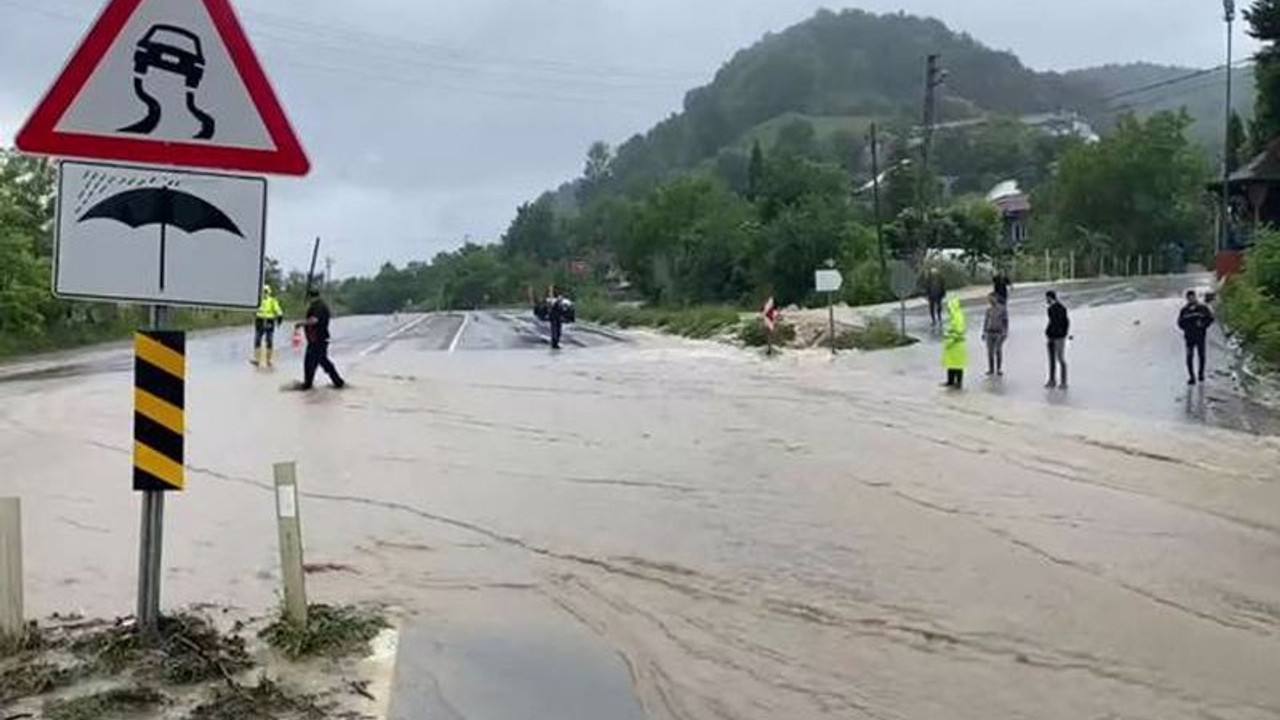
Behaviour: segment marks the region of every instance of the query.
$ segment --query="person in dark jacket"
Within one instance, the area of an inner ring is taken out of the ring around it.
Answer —
[[[1007,274],[1003,270],[998,272],[993,278],[993,291],[999,298],[1002,303],[1007,306],[1012,282]]]
[[[567,312],[566,301],[558,287],[552,286],[546,303],[548,320],[550,325],[550,331],[551,349],[556,350],[561,349],[561,342],[563,326],[567,319]]]
[[[1188,375],[1188,385],[1195,385],[1198,381],[1203,383],[1205,379],[1207,332],[1216,320],[1212,311],[1206,304],[1200,302],[1195,291],[1186,292],[1186,303],[1180,311],[1177,323],[1184,335],[1186,350],[1185,358]],[[1198,355],[1198,373],[1193,362],[1193,356]]]
[[[925,279],[925,293],[928,302],[932,327],[937,328],[943,320],[943,304],[946,294],[945,281],[936,267],[931,267]]]
[[[1009,318],[1007,306],[997,293],[993,292],[988,297],[989,304],[985,315],[983,329],[983,338],[987,347],[988,367],[987,375],[1003,376],[1003,348],[1008,334],[1009,324]]]
[[[329,327],[331,316],[330,310],[318,291],[313,289],[308,294],[309,306],[306,312],[306,319],[295,325],[304,329],[307,343],[304,358],[304,379],[297,389],[304,390],[312,390],[314,378],[317,368],[323,369],[335,388],[343,388],[346,384],[328,356],[330,337]]]
[[[1068,372],[1065,357],[1066,345],[1070,330],[1070,319],[1066,308],[1059,300],[1055,291],[1047,291],[1046,296],[1048,323],[1046,330],[1047,347],[1049,366],[1049,377],[1045,387],[1068,389]],[[1060,381],[1058,372],[1060,368]]]

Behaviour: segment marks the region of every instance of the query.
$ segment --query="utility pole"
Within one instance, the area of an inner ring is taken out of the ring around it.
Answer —
[[[876,227],[882,282],[887,284],[889,280],[887,267],[886,250],[884,242],[880,202],[880,179],[878,131],[877,125],[873,122],[870,127],[870,140],[872,169],[873,215]]]
[[[322,285],[323,287],[328,288],[332,281],[332,268],[334,264],[334,259],[330,256],[326,256],[324,261],[326,270],[325,271],[324,281]]]
[[[1226,88],[1225,115],[1226,119],[1223,164],[1223,179],[1221,217],[1221,231],[1219,235],[1219,251],[1226,250],[1229,246],[1231,228],[1230,217],[1230,191],[1231,157],[1232,152],[1231,141],[1233,63],[1233,28],[1236,15],[1235,0],[1223,0],[1224,14],[1227,31],[1226,56]]]
[[[928,180],[935,124],[937,119],[937,90],[945,83],[946,73],[940,64],[941,56],[937,53],[928,55],[926,63],[926,89],[925,93],[921,158],[921,171],[920,182],[922,190]],[[923,200],[931,207],[934,192],[932,187],[928,189]]]

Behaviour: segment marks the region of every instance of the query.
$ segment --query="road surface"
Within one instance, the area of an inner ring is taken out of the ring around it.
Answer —
[[[907,371],[927,347],[892,355],[793,352],[771,360],[727,346],[637,335],[622,343],[589,331],[575,350],[552,354],[501,312],[350,321],[339,326],[338,360],[354,381],[346,391],[278,392],[288,372],[260,373],[244,363],[243,335],[196,340],[189,391],[189,489],[168,503],[164,604],[214,603],[245,614],[268,611],[279,587],[270,464],[298,460],[307,561],[336,569],[308,579],[314,602],[385,602],[404,621],[394,718],[906,719],[1280,718],[1280,440],[1131,408],[1088,390],[1107,376],[1081,357],[1070,401],[1052,402],[1037,390],[942,392],[933,366]],[[127,374],[86,371],[0,382],[0,453],[6,460],[0,492],[25,499],[30,611],[122,615],[133,606],[138,500],[129,490],[131,394]],[[1080,344],[1104,332],[1077,309]]]

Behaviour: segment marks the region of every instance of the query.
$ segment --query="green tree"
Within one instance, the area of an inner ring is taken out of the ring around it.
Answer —
[[[1249,149],[1249,142],[1246,132],[1244,123],[1239,114],[1232,112],[1229,119],[1227,141],[1228,145],[1227,152],[1227,163],[1229,170],[1233,172],[1241,167],[1247,160],[1246,156]]]
[[[582,178],[578,188],[578,201],[584,204],[590,201],[602,189],[612,176],[613,152],[609,145],[602,141],[596,141],[589,147]]]
[[[820,154],[817,140],[816,131],[812,123],[802,118],[794,118],[781,127],[772,151],[776,155],[788,155],[810,159],[817,159]]]
[[[1280,0],[1255,0],[1252,6],[1244,11],[1244,16],[1249,28],[1249,34],[1263,44],[1255,57],[1254,69],[1256,89],[1255,115],[1251,132],[1254,153],[1262,152],[1270,142],[1280,136]]]
[[[1191,261],[1203,259],[1208,250],[1207,217],[1202,195],[1210,173],[1202,153],[1187,140],[1185,133],[1191,121],[1186,114],[1160,113],[1144,121],[1128,115],[1120,119],[1114,132],[1095,144],[1078,147],[1064,155],[1056,181],[1037,197],[1037,207],[1047,210],[1052,217],[1052,242],[1063,247],[1076,247],[1084,232],[1101,234],[1113,240],[1113,254],[1162,254],[1172,246],[1181,247]]]
[[[566,250],[564,239],[558,230],[550,196],[545,195],[533,203],[527,203],[519,207],[515,217],[502,240],[503,247],[511,255],[528,257],[544,263],[558,261],[564,259]]]
[[[764,180],[765,166],[764,154],[760,143],[757,139],[753,144],[748,169],[747,192],[745,197],[754,201],[759,195]]]

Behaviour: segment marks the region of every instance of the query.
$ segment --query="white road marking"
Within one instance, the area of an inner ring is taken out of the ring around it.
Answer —
[[[392,341],[415,328],[433,316],[425,314],[399,327],[377,342],[360,352],[358,358],[363,359],[375,352],[382,350]]]
[[[464,332],[470,320],[470,313],[463,313],[463,320],[459,327],[448,348],[447,352],[452,353],[456,350]]]

